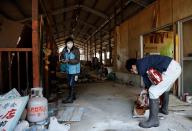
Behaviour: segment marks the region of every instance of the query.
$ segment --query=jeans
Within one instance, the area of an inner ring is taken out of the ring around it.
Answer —
[[[76,74],[67,74],[68,87],[70,88],[74,88],[75,86],[75,78]]]

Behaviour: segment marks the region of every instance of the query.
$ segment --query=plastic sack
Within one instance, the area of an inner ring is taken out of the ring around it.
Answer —
[[[22,121],[15,127],[14,131],[25,131],[28,127],[29,129],[29,125],[28,121],[22,120],[24,121]]]
[[[55,117],[50,117],[50,122],[49,126],[48,131],[69,131],[70,127],[70,125],[68,124],[62,124],[58,123],[57,118]]]
[[[149,68],[146,73],[147,73],[148,77],[152,84],[156,85],[160,83],[163,79],[162,78],[162,74],[160,72],[153,68]]]

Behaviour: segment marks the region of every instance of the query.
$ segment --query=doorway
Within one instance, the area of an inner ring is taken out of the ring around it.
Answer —
[[[142,50],[143,56],[152,55],[163,55],[168,56],[173,58],[174,56],[174,35],[172,26],[168,26],[168,27],[163,28],[159,30],[143,35],[143,40],[142,45],[143,43]]]
[[[191,75],[192,67],[192,35],[191,37],[192,31],[192,17],[188,18],[178,22],[178,30],[179,36],[180,54],[180,60],[182,68],[182,72],[180,86],[181,87],[179,93],[180,95],[184,95],[186,92],[188,95],[192,95],[192,79]]]

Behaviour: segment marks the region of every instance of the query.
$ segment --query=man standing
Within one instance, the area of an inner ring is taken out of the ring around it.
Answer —
[[[147,121],[141,122],[140,121],[139,126],[145,128],[158,127],[159,125],[158,113],[159,111],[159,102],[158,100],[161,95],[163,95],[162,108],[161,106],[160,112],[168,116],[169,91],[172,86],[181,73],[181,68],[180,64],[171,58],[166,56],[155,55],[151,55],[138,60],[136,59],[131,59],[127,60],[126,66],[127,70],[134,74],[138,74],[142,76],[144,81],[145,87],[149,89],[149,108],[150,112],[149,117]],[[156,85],[152,84],[148,77],[147,72],[151,67],[159,71],[162,75],[162,79],[163,79],[160,83]]]
[[[72,102],[76,99],[75,92],[75,83],[77,80],[78,76],[80,72],[80,53],[78,48],[74,46],[74,42],[72,38],[67,38],[65,42],[66,46],[63,50],[62,53],[61,57],[62,61],[62,63],[65,63],[66,64],[66,68],[67,78],[68,86],[69,90],[67,99],[66,99],[61,102],[66,103],[74,103]]]

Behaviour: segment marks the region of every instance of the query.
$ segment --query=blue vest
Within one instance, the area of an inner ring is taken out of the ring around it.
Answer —
[[[80,63],[76,64],[66,64],[65,66],[67,74],[79,74],[80,72]],[[64,58],[67,60],[75,59],[75,54],[72,52],[69,53],[67,52],[64,53]]]

